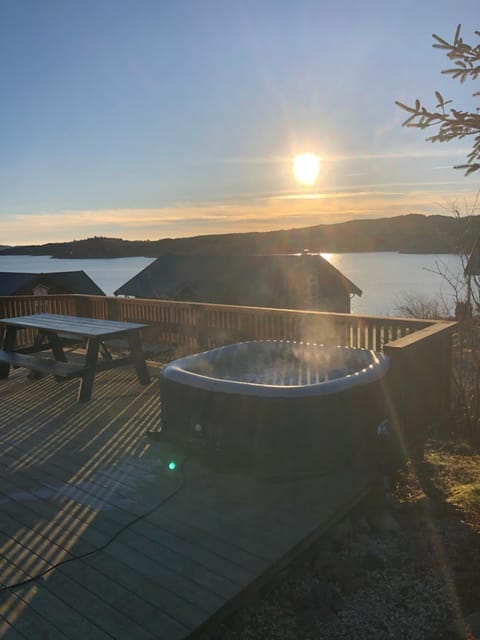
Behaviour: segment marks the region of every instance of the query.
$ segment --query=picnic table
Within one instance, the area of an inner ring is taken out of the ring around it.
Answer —
[[[150,325],[137,323],[102,320],[85,317],[41,313],[32,315],[0,319],[0,327],[5,326],[0,352],[0,378],[8,378],[11,366],[21,367],[67,379],[80,377],[81,381],[78,394],[78,402],[85,402],[91,398],[95,375],[98,371],[133,363],[135,367],[140,384],[148,384],[150,379],[142,347],[140,331]],[[86,344],[84,362],[68,362],[63,346],[66,337],[84,342]],[[28,347],[16,348],[16,340],[17,332],[22,329],[33,329],[38,332],[33,344]],[[123,357],[113,358],[108,348],[108,339],[126,339],[127,355]],[[42,357],[38,354],[50,349],[55,359]]]

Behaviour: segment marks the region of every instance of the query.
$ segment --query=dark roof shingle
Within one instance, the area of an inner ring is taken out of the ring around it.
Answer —
[[[63,289],[67,292],[72,293],[92,295],[106,295],[84,271],[75,271],[39,273],[0,272],[0,296],[7,296],[16,295],[26,289],[32,289],[36,286],[41,283]]]
[[[137,297],[209,302],[219,304],[238,304],[256,306],[287,306],[291,308],[305,308],[305,289],[308,278],[315,278],[317,288],[326,296],[339,295],[339,290],[345,295],[361,295],[361,290],[320,255],[222,256],[168,255],[160,257],[133,278],[115,291],[115,295],[125,295]]]

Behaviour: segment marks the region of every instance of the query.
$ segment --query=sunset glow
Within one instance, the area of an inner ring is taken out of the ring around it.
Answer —
[[[479,181],[452,168],[464,162],[471,148],[468,138],[442,145],[425,143],[426,133],[402,126],[406,114],[395,103],[415,104],[417,98],[428,103],[434,88],[460,108],[471,91],[440,72],[450,64],[444,50],[432,49],[432,31],[450,42],[459,23],[466,42],[477,42],[478,0],[445,3],[439,12],[417,11],[413,21],[404,4],[369,0],[365,3],[279,2],[151,2],[141,3],[106,0],[99,2],[0,2],[0,33],[2,44],[2,91],[9,98],[0,102],[0,119],[4,132],[0,153],[0,245],[43,244],[99,236],[141,240],[276,230],[416,213],[450,215],[450,203],[475,202]]]

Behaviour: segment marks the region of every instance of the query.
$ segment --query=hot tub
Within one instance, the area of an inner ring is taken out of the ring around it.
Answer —
[[[173,361],[160,371],[163,437],[187,450],[191,455],[205,458],[222,470],[250,470],[273,474],[300,472],[324,473],[349,467],[367,470],[372,463],[372,457],[378,426],[388,417],[383,390],[383,379],[388,368],[388,357],[370,350],[323,346],[310,343],[283,341],[252,341],[229,345]]]

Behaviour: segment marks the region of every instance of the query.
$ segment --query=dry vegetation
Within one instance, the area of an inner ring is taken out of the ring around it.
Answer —
[[[431,501],[436,517],[438,535],[445,551],[444,568],[451,573],[458,610],[461,617],[480,612],[480,455],[467,444],[435,442],[429,445],[426,452],[425,463],[415,470],[411,467],[402,473],[396,491],[398,499],[413,506],[426,498]],[[457,637],[473,639],[480,638],[480,620],[475,616],[477,620],[472,629],[465,628],[463,635],[454,636],[451,629],[438,630],[431,638],[448,638]]]

